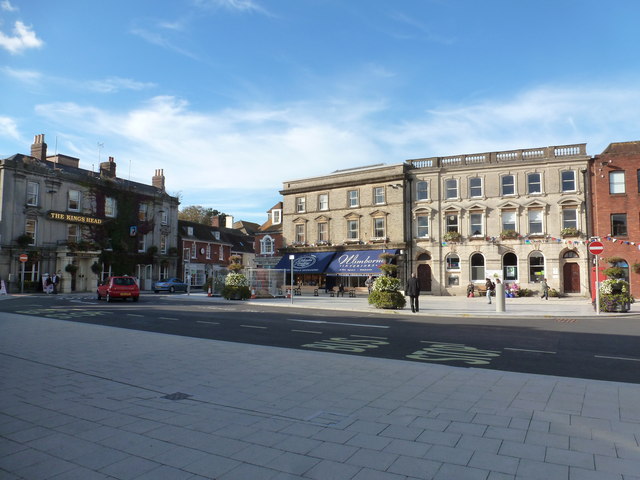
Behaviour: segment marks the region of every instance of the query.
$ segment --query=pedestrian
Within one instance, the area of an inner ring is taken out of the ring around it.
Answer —
[[[546,277],[545,279],[544,277],[541,283],[541,285],[542,293],[541,298],[548,300],[549,296],[549,288]]]
[[[344,286],[342,282],[340,281],[338,285],[338,291],[337,296],[341,296],[344,297]]]
[[[412,273],[410,278],[407,282],[405,292],[405,294],[409,296],[411,309],[413,313],[419,312],[419,304],[420,284],[418,279],[416,273]]]
[[[54,272],[51,277],[52,289],[53,294],[57,294],[58,292],[59,276]]]
[[[475,287],[473,283],[474,282],[470,282],[467,287],[467,296],[468,298],[472,298],[474,297]]]
[[[492,296],[494,289],[495,291],[495,283],[488,278],[487,277],[485,282],[486,292],[486,296],[488,300],[489,305],[490,304],[492,303],[491,298],[491,294]]]
[[[51,294],[53,290],[53,286],[51,276],[50,277],[48,273],[45,273],[44,290],[45,294]]]
[[[365,282],[365,285],[368,289],[368,293],[371,294],[373,282],[373,277],[370,275],[369,275]]]

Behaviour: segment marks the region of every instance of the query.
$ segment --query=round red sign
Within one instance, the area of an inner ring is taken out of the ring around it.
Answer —
[[[588,249],[591,254],[597,255],[603,252],[604,248],[604,247],[603,243],[597,241],[593,241],[595,242],[591,242],[588,246]]]
[[[28,255],[23,253],[19,257],[20,262],[22,262],[24,263],[28,261]]]

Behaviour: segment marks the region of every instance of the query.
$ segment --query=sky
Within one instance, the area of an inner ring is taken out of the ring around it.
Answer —
[[[267,210],[281,200],[280,191],[285,181],[329,174],[335,170],[382,163],[392,165],[410,159],[587,142],[587,154],[600,154],[611,142],[640,140],[640,3],[636,0],[49,0],[0,0],[0,159],[18,153],[28,154],[35,135],[44,133],[49,154],[60,153],[80,158],[80,168],[97,170],[99,162],[115,157],[118,176],[149,185],[156,169],[164,169],[167,192],[180,197],[182,206],[201,205],[259,225],[267,220]]]

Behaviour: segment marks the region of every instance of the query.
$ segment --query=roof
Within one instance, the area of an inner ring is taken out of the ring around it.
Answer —
[[[615,142],[610,144],[601,154],[640,154],[640,141],[631,141],[629,142]]]
[[[194,222],[182,220],[178,220],[178,228],[179,234],[182,238],[211,243],[215,243],[230,246],[233,252],[248,253],[254,253],[253,244],[254,238],[237,229],[232,229],[224,227],[216,227]],[[187,227],[191,227],[193,231],[193,235],[188,235]],[[219,239],[215,237],[215,232],[219,232]]]

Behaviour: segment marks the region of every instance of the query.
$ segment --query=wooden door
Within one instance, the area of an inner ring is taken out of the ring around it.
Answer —
[[[419,283],[420,283],[421,291],[427,292],[431,292],[432,286],[431,287],[432,282],[431,277],[432,277],[430,265],[426,264],[419,264],[417,271]]]
[[[579,264],[575,263],[565,263],[563,267],[563,281],[564,293],[580,293],[580,268]]]

